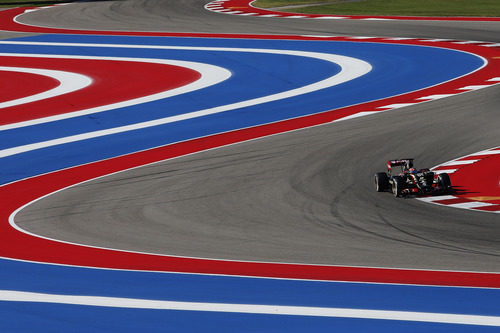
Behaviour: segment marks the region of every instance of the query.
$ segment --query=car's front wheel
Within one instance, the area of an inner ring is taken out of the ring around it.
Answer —
[[[442,173],[438,175],[438,181],[439,187],[442,192],[449,192],[451,189],[451,181],[449,175],[446,173]]]

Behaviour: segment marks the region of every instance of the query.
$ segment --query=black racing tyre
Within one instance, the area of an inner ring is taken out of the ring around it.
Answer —
[[[395,197],[400,197],[403,189],[403,178],[399,176],[394,176],[392,179],[392,192]]]
[[[444,192],[449,192],[451,189],[451,181],[449,175],[446,173],[442,173],[438,175],[438,182],[440,190]]]
[[[386,191],[389,187],[389,180],[388,175],[384,172],[380,172],[382,173],[376,173],[374,178],[375,184],[375,188],[377,192],[382,192]]]

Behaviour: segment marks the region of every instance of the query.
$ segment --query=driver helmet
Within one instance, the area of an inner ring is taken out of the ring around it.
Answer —
[[[414,168],[410,168],[409,171],[411,174],[416,174],[417,172],[418,171]]]

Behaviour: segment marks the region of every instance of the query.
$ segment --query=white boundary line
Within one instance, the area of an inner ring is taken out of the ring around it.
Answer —
[[[5,290],[0,290],[0,301],[48,303],[121,308],[190,311],[212,312],[275,315],[345,318],[408,321],[447,324],[455,324],[500,327],[500,316],[495,316],[474,315],[462,314],[399,311],[345,308],[274,305],[244,304],[216,303],[171,301],[112,297],[96,296],[64,295],[28,292]]]

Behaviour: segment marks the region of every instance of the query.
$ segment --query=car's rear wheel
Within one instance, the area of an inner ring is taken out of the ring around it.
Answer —
[[[403,189],[403,179],[399,176],[394,176],[392,180],[392,192],[395,197],[400,197]]]
[[[380,172],[382,173],[376,173],[374,178],[375,184],[375,188],[377,192],[382,192],[386,191],[389,187],[389,180],[388,175],[384,172]]]

